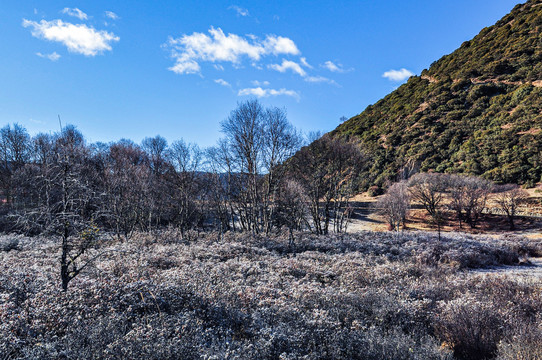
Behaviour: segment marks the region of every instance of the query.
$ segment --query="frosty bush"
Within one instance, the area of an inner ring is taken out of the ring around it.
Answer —
[[[300,233],[296,234],[296,248],[289,246],[288,236],[271,237],[227,233],[221,238],[212,233],[187,241],[173,240],[174,233],[136,233],[129,239],[105,245],[106,253],[70,283],[70,291],[62,292],[57,285],[58,248],[53,241],[45,239],[20,239],[20,251],[0,252],[0,354],[7,359],[61,358],[236,359],[435,359],[468,358],[476,345],[489,356],[509,358],[523,340],[528,345],[523,354],[535,354],[539,338],[542,292],[540,282],[527,283],[505,278],[485,278],[469,274],[465,269],[514,262],[522,251],[536,250],[540,243],[514,238],[489,238],[448,235],[439,242],[434,234],[365,233],[322,237]],[[475,344],[470,340],[472,333],[479,337]]]

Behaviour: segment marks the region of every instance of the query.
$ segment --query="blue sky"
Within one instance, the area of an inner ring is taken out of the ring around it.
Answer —
[[[257,96],[265,106],[286,107],[290,121],[304,132],[334,130],[342,116],[352,117],[402,84],[409,73],[418,74],[441,56],[449,53],[509,12],[520,1],[514,0],[399,1],[394,0],[322,1],[145,1],[4,1],[0,9],[0,118],[3,124],[16,122],[26,127],[31,134],[58,130],[58,114],[63,122],[76,125],[90,141],[112,141],[127,137],[139,143],[146,136],[162,135],[170,142],[183,138],[203,146],[213,145],[220,136],[220,123],[239,102]]]

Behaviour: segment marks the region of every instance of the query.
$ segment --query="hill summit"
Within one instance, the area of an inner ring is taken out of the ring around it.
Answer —
[[[464,42],[459,49],[435,62],[419,76],[412,76],[407,82],[375,104],[367,107],[362,113],[348,120],[331,132],[331,136],[343,136],[351,140],[359,141],[370,160],[365,176],[365,186],[375,185],[382,186],[389,180],[396,181],[402,168],[415,166],[421,171],[451,172],[478,175],[494,181],[533,185],[541,180],[542,172],[542,0],[534,0],[516,6],[511,12],[491,27],[485,28],[472,40]]]

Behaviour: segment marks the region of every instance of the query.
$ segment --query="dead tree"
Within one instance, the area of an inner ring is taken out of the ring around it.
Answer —
[[[0,129],[0,185],[5,197],[7,205],[11,204],[13,188],[12,180],[13,174],[30,160],[31,154],[31,139],[25,128],[17,124],[12,125],[14,126],[8,125]]]
[[[521,204],[525,202],[528,197],[528,193],[515,184],[508,184],[506,185],[496,186],[494,190],[497,194],[496,193],[495,201],[498,205],[501,210],[505,213],[508,219],[509,225],[510,230],[515,230],[515,223],[514,221],[517,215],[518,208]]]
[[[308,205],[310,201],[303,188],[297,181],[288,179],[282,182],[279,191],[275,221],[279,227],[284,226],[288,227],[289,237],[289,246],[292,250],[295,246],[294,235],[294,230],[302,230],[307,222],[307,217],[309,213]]]
[[[249,100],[238,105],[238,107],[231,112],[229,117],[221,123],[222,131],[226,136],[227,146],[232,157],[235,170],[239,175],[242,184],[242,188],[239,194],[240,215],[241,225],[248,230],[257,233],[262,230],[261,211],[261,198],[259,190],[258,183],[261,179],[261,172],[262,168],[261,164],[262,152],[265,140],[264,135],[264,121],[265,111],[261,104],[256,100]]]
[[[340,138],[333,138],[329,136],[324,136],[308,146],[304,147],[288,162],[289,174],[291,178],[296,179],[302,184],[310,200],[310,208],[312,219],[311,230],[317,234],[328,234],[330,225],[333,221],[333,227],[336,232],[344,232],[349,219],[349,200],[354,195],[357,188],[359,173],[365,162],[362,154],[357,145]]]
[[[410,196],[406,182],[400,182],[392,185],[382,197],[377,201],[377,207],[379,211],[386,219],[391,230],[399,231],[401,225],[405,225],[407,215],[410,208]]]
[[[269,108],[265,110],[263,129],[264,133],[264,144],[262,154],[263,169],[266,173],[264,180],[263,198],[264,220],[265,233],[269,233],[273,224],[273,220],[275,213],[278,188],[285,175],[285,166],[280,166],[300,148],[302,142],[302,138],[293,126],[288,122],[285,109],[274,108]]]
[[[211,209],[212,217],[219,231],[219,236],[222,236],[223,232],[230,230],[236,231],[238,221],[241,217],[239,215],[237,206],[241,187],[234,160],[234,156],[231,151],[229,144],[225,139],[220,139],[217,145],[206,149],[205,154],[206,190],[206,199]]]
[[[66,291],[70,281],[92,262],[96,254],[90,256],[89,252],[97,248],[99,236],[95,221],[99,220],[99,209],[100,196],[95,187],[96,174],[82,135],[75,128],[68,126],[59,134],[53,137],[40,137],[41,147],[49,149],[42,161],[25,165],[17,175],[18,183],[16,199],[17,204],[16,211],[12,214],[20,230],[28,232],[38,232],[58,238],[60,243],[60,274],[62,291]],[[50,140],[49,144],[42,143]]]
[[[490,181],[480,178],[471,176],[465,179],[466,202],[465,211],[465,215],[466,221],[471,228],[475,228],[483,213],[486,208],[487,200],[493,185]]]
[[[187,230],[194,228],[198,225],[201,212],[200,207],[202,202],[201,193],[202,176],[199,172],[202,159],[202,153],[196,144],[187,144],[182,139],[173,143],[170,150],[169,157],[171,162],[174,167],[174,171],[170,172],[166,178],[168,179],[168,186],[171,187],[171,202],[170,206],[173,212],[170,219],[181,231],[183,237]]]
[[[109,146],[106,157],[103,177],[104,191],[106,198],[102,203],[102,211],[109,214],[106,220],[107,226],[112,229],[119,239],[122,235],[127,240],[137,228],[144,229],[147,223],[148,205],[146,194],[151,174],[147,156],[139,146],[130,141],[122,140]]]
[[[432,222],[436,225],[439,239],[441,239],[441,228],[444,218],[443,202],[445,197],[445,192],[448,186],[448,179],[446,175],[437,173],[419,173],[410,178],[408,184],[412,200],[419,202],[428,213],[430,215]]]

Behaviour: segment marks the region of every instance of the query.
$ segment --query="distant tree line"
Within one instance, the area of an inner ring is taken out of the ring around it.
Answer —
[[[439,233],[446,213],[453,213],[461,229],[465,223],[471,228],[475,229],[484,212],[489,209],[488,205],[489,197],[493,193],[493,201],[500,210],[507,218],[510,230],[514,230],[519,206],[527,199],[528,193],[515,184],[497,185],[488,180],[474,176],[434,173],[417,173],[408,179],[391,185],[383,196],[379,199],[377,206],[389,225],[390,229],[398,231],[401,225],[405,226],[406,218],[412,201],[418,203],[426,211]]]
[[[125,139],[110,144],[100,143],[88,144],[82,134],[73,126],[65,126],[59,133],[31,136],[21,125],[8,125],[0,130],[0,190],[2,194],[2,230],[23,232],[32,235],[42,234],[57,237],[61,245],[61,273],[63,288],[87,265],[90,253],[98,255],[100,234],[109,233],[120,240],[129,238],[136,231],[153,231],[172,226],[179,229],[184,239],[194,231],[213,230],[221,236],[225,231],[245,231],[261,235],[287,228],[293,246],[294,230],[308,230],[318,234],[345,231],[351,212],[348,201],[356,189],[358,169],[364,164],[359,148],[353,144],[324,136],[314,145],[302,147],[304,137],[288,122],[285,109],[263,107],[256,99],[239,104],[221,124],[224,137],[214,146],[204,150],[180,140],[170,144],[161,136],[145,138],[140,145]],[[290,158],[299,150],[301,157]]]

